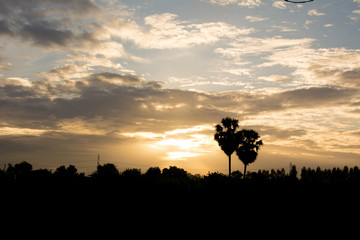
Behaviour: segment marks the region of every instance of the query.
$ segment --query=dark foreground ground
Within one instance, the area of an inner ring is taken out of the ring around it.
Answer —
[[[144,231],[156,234],[171,228],[175,235],[188,230],[229,234],[259,227],[261,229],[284,231],[289,227],[299,231],[300,226],[308,230],[320,229],[326,225],[326,233],[333,231],[344,225],[348,226],[347,233],[355,225],[359,225],[360,191],[360,172],[358,168],[325,170],[303,169],[300,174],[295,174],[296,169],[286,175],[284,170],[248,173],[246,179],[238,172],[234,172],[232,178],[218,173],[210,173],[206,176],[192,175],[182,169],[175,167],[164,169],[152,168],[143,174],[138,169],[129,169],[120,173],[112,166],[102,165],[90,176],[85,176],[72,167],[61,166],[54,172],[43,170],[16,170],[2,171],[0,177],[2,217],[5,226],[31,226],[31,229],[44,229],[79,229],[86,225],[86,233],[105,227],[135,234],[140,234]],[[255,230],[254,234],[262,233],[266,230]]]

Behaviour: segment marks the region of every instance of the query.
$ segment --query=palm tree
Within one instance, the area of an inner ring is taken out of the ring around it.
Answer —
[[[239,144],[237,150],[236,148],[236,153],[240,160],[243,162],[244,166],[244,177],[245,179],[247,165],[254,162],[256,159],[260,148],[263,144],[262,140],[259,140],[260,136],[259,135],[256,131],[243,129],[237,133],[238,140]]]
[[[227,117],[222,119],[221,123],[222,125],[218,124],[215,128],[216,132],[214,136],[215,139],[218,143],[221,148],[222,151],[228,156],[229,162],[229,176],[231,176],[231,156],[238,146],[237,136],[237,132],[236,131],[239,126],[238,124],[238,120]]]

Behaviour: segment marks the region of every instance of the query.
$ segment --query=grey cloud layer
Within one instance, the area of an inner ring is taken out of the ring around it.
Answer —
[[[262,113],[301,108],[316,108],[342,106],[346,107],[358,101],[359,90],[353,89],[346,89],[326,87],[318,87],[289,90],[271,94],[261,93],[251,93],[242,91],[223,93],[203,93],[171,89],[163,89],[156,83],[146,82],[142,79],[131,75],[124,75],[105,72],[90,75],[85,79],[57,84],[44,80],[36,82],[29,86],[6,84],[0,87],[1,99],[1,119],[8,124],[18,127],[32,127],[42,129],[56,126],[57,121],[76,118],[87,119],[98,117],[103,121],[107,121],[109,126],[121,131],[121,127],[133,126],[134,122],[145,122],[149,119],[155,119],[160,121],[178,125],[192,125],[216,122],[220,116],[231,115],[235,114],[239,117],[254,116]],[[151,126],[144,124],[142,128],[152,131]]]

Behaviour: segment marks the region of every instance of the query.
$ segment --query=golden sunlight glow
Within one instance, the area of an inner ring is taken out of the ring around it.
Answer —
[[[186,104],[185,104],[180,103],[175,105],[165,104],[152,104],[155,109],[155,110],[160,111],[168,110],[169,109],[180,108],[186,106]]]
[[[177,129],[170,131],[166,131],[165,134],[168,135],[174,135],[182,133],[196,132],[208,130],[213,130],[214,126],[208,125],[198,125],[190,128],[178,129]]]
[[[185,160],[190,157],[195,157],[201,155],[196,153],[190,152],[169,152],[168,151],[167,156],[163,157],[164,160]]]
[[[46,130],[35,129],[25,128],[21,128],[7,127],[4,127],[0,128],[0,136],[11,135],[27,135],[38,136],[45,132]]]
[[[213,140],[212,134],[213,133],[209,134],[205,131],[209,131],[213,129],[213,126],[209,125],[198,125],[193,127],[177,129],[171,131],[167,131],[163,133],[143,132],[131,132],[121,133],[122,136],[134,138],[138,138],[149,141],[151,142],[147,145],[151,148],[162,152],[166,156],[161,159],[166,160],[186,160],[187,158],[194,157],[206,154],[210,152],[218,150],[216,145]]]
[[[122,133],[120,134],[126,137],[136,137],[140,138],[149,139],[159,138],[163,136],[164,135],[160,134],[149,132],[125,132],[127,133]]]
[[[174,146],[181,150],[188,150],[199,145],[200,144],[193,139],[164,139],[156,143],[157,146]]]

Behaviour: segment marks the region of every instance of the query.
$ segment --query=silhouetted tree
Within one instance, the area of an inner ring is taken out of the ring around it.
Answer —
[[[145,176],[152,178],[156,178],[161,176],[161,171],[159,167],[151,167],[146,171]]]
[[[74,165],[69,165],[67,168],[63,165],[62,165],[55,170],[54,175],[59,177],[70,178],[77,177],[78,175],[77,171],[78,171]]]
[[[16,179],[24,178],[29,176],[32,170],[32,165],[25,161],[22,162],[17,164],[15,164],[14,168],[10,163],[8,166],[6,173]]]
[[[188,177],[187,171],[184,170],[184,169],[176,167],[177,166],[170,166],[168,170],[168,168],[164,168],[162,172],[162,174],[164,177],[173,178],[183,179]]]
[[[204,176],[204,178],[203,178],[206,185],[208,185],[212,187],[216,186],[221,185],[227,182],[228,178],[227,176],[222,173],[216,172],[209,172],[208,175]]]
[[[246,173],[246,169],[248,164],[253,163],[256,159],[260,148],[263,144],[262,140],[259,140],[260,136],[259,135],[256,131],[252,130],[247,130],[243,129],[236,134],[238,141],[235,141],[239,143],[237,150],[236,148],[236,153],[240,160],[243,162],[244,166],[244,173],[243,175],[245,179]]]
[[[238,120],[227,117],[222,119],[221,123],[222,125],[219,124],[215,126],[216,134],[215,132],[214,138],[218,143],[221,148],[222,151],[228,156],[229,162],[229,176],[231,176],[231,156],[238,146],[237,136],[236,132],[239,126],[238,124]]]
[[[141,177],[141,170],[139,169],[134,168],[130,169],[126,169],[123,173],[122,171],[122,176],[129,178],[136,178]]]
[[[51,171],[47,169],[36,169],[38,170],[33,170],[31,173],[31,180],[37,184],[40,185],[48,185],[52,183],[52,178],[53,176]]]
[[[296,179],[297,177],[297,172],[296,165],[292,165],[291,168],[289,175],[291,178]]]
[[[98,165],[97,167],[97,171],[92,175],[94,176],[104,177],[107,178],[111,178],[119,176],[119,172],[115,165],[110,163],[109,163],[102,165]]]

